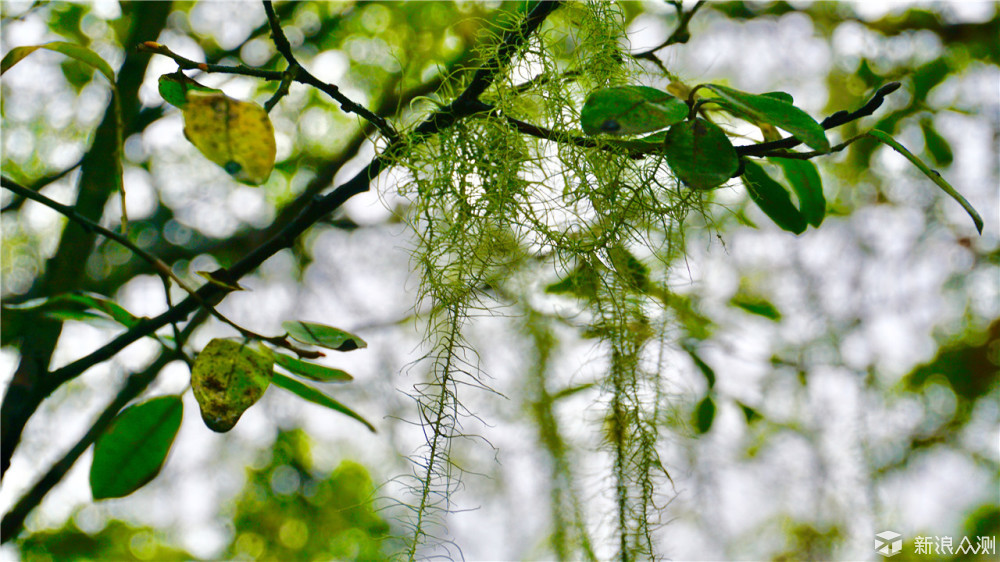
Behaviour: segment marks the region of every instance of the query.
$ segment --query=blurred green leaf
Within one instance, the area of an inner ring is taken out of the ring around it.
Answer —
[[[127,496],[153,479],[160,471],[179,428],[182,418],[183,404],[180,396],[172,395],[153,399],[127,408],[118,414],[106,432],[95,443],[93,460],[90,472],[90,487],[95,500]]]
[[[740,308],[752,314],[758,315],[779,322],[782,316],[779,310],[770,302],[763,298],[737,293],[730,301],[731,304]]]
[[[667,134],[664,151],[668,164],[678,178],[691,187],[697,189],[706,189],[719,186],[729,180],[738,169],[739,161],[736,151],[724,131],[716,125],[702,118],[695,119],[672,125]]]
[[[768,123],[785,130],[807,145],[821,152],[829,151],[830,146],[824,130],[811,116],[780,97],[751,94],[723,86],[706,83],[704,87],[719,95],[723,105],[736,111],[738,115],[748,117],[756,122]]]
[[[4,73],[26,57],[39,49],[54,51],[76,59],[95,68],[103,74],[114,88],[116,84],[115,74],[110,65],[94,52],[87,48],[72,43],[57,41],[41,45],[17,47],[10,50],[0,63],[0,74]]]
[[[320,324],[296,321],[285,321],[282,325],[291,338],[303,343],[344,352],[367,347],[367,343],[358,336],[336,328]]]
[[[695,412],[695,426],[699,434],[705,434],[710,430],[713,423],[716,411],[716,406],[710,393],[697,405]]]
[[[762,418],[761,414],[757,410],[746,405],[741,402],[737,402],[741,409],[743,413],[748,424],[752,424],[754,422]]]
[[[683,349],[687,352],[692,359],[695,365],[702,373],[705,377],[709,391],[714,388],[716,381],[716,375],[714,371],[699,355],[693,343],[688,342],[683,345]]]
[[[372,432],[376,432],[375,428],[366,420],[361,416],[346,406],[322,392],[298,381],[285,376],[279,373],[274,373],[272,381],[275,385],[291,392],[302,398],[314,403],[334,410],[350,417],[362,423]]]
[[[563,389],[551,395],[551,400],[556,401],[571,396],[578,393],[595,387],[595,383],[586,383],[572,386]]]
[[[932,120],[928,118],[920,121],[920,125],[924,136],[926,150],[930,155],[936,165],[947,166],[951,164],[954,158],[952,150],[948,142],[935,128]]]
[[[137,325],[141,320],[113,301],[102,295],[80,291],[53,296],[34,299],[18,304],[4,305],[5,309],[24,310],[37,310],[53,317],[64,319],[84,321],[106,317],[128,328]],[[101,316],[87,311],[94,310],[101,312]]]
[[[644,86],[622,86],[597,90],[591,93],[586,100],[581,112],[581,124],[584,132],[589,135],[604,133],[617,135],[640,134],[665,128],[684,119],[688,112],[687,104],[667,92]]]
[[[908,386],[912,389],[919,388],[935,375],[943,376],[955,392],[964,400],[972,401],[984,396],[1000,382],[1000,320],[995,320],[986,331],[968,334],[958,341],[941,347],[932,360],[913,369],[905,378]]]
[[[304,361],[294,357],[280,353],[274,353],[275,363],[295,374],[320,382],[346,382],[354,379],[351,375],[341,370],[331,368],[321,365]]]

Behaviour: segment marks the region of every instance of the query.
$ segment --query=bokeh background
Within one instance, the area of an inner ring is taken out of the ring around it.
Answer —
[[[670,286],[692,309],[663,353],[671,423],[660,453],[672,479],[657,495],[662,516],[655,534],[662,554],[676,560],[768,559],[872,559],[874,533],[890,530],[904,535],[903,559],[915,559],[914,538],[1000,536],[1000,296],[1000,15],[997,2],[709,2],[690,22],[691,40],[657,52],[670,72],[689,85],[716,80],[750,92],[784,90],[815,117],[861,106],[876,87],[896,79],[904,84],[874,116],[841,128],[842,138],[874,126],[884,128],[943,174],[977,208],[987,224],[980,237],[962,209],[892,150],[863,142],[819,162],[830,211],[824,226],[797,237],[781,232],[752,207],[738,181],[719,190],[709,215],[689,217],[685,258],[671,271]],[[424,440],[408,390],[423,379],[423,338],[410,228],[396,218],[409,203],[391,173],[240,282],[250,290],[228,296],[219,310],[258,333],[280,333],[282,320],[297,319],[336,325],[365,337],[368,349],[327,358],[326,364],[352,372],[356,381],[329,391],[378,426],[373,436],[351,421],[272,388],[227,435],[209,432],[200,419],[184,362],[171,363],[144,396],[185,392],[185,422],[160,477],[128,498],[94,503],[89,496],[87,453],[28,519],[27,532],[0,550],[8,559],[370,559],[395,551],[405,530],[408,460]],[[125,142],[125,181],[133,238],[185,277],[234,262],[289,217],[299,197],[348,179],[375,154],[372,131],[313,89],[295,85],[270,115],[277,135],[278,166],[262,188],[239,186],[183,139],[181,114],[160,100],[155,78],[177,68],[165,57],[152,57],[138,90],[140,105]],[[471,321],[467,335],[496,394],[472,391],[462,399],[478,417],[464,429],[483,438],[456,442],[451,455],[467,469],[446,520],[447,555],[475,560],[552,559],[553,502],[552,460],[541,442],[524,373],[533,369],[536,346],[524,317],[500,309]],[[301,2],[275,6],[301,63],[353,99],[405,124],[427,113],[443,76],[475,61],[473,51],[508,4],[475,2]],[[152,39],[193,60],[278,68],[261,5],[242,2],[175,2],[155,24],[148,3],[5,2],[1,4],[3,50],[58,39],[86,44],[116,67],[124,60],[128,30],[148,24]],[[54,53],[37,52],[2,77],[3,174],[66,204],[76,201],[80,162],[111,97],[106,82],[87,67]],[[4,511],[83,434],[128,373],[147,367],[158,351],[157,343],[141,341],[59,389],[32,417],[0,491]],[[597,389],[584,388],[562,399],[557,410],[574,468],[571,488],[599,559],[613,555],[609,458],[600,445],[601,401]],[[3,191],[1,281],[5,305],[46,294],[65,221],[56,213]],[[161,282],[142,261],[102,239],[88,254],[74,256],[79,288],[111,296],[134,314],[152,316],[167,310]],[[554,388],[578,388],[599,378],[608,353],[571,326],[556,326],[549,380]],[[675,9],[667,3],[623,3],[626,49],[636,53],[659,44],[678,25]],[[121,332],[112,325],[65,321],[51,367],[80,358]],[[8,381],[33,330],[30,317],[14,309],[3,311],[0,374]],[[707,382],[681,344],[686,342],[715,372],[718,411],[711,431],[699,435],[690,421]],[[234,97],[264,102],[276,86],[240,76],[204,75],[197,79]],[[212,320],[194,332],[192,349],[233,332]],[[116,227],[120,211],[115,196],[104,200],[103,224]],[[650,65],[636,81],[663,88],[669,81]]]

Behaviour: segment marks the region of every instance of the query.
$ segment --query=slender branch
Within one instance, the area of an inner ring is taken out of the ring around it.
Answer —
[[[355,102],[342,93],[336,85],[322,82],[306,70],[296,59],[292,52],[290,44],[282,29],[277,15],[270,0],[264,0],[263,4],[271,29],[272,36],[277,50],[285,58],[289,65],[289,70],[295,69],[295,78],[298,82],[316,87],[337,101],[344,111],[355,113],[372,123],[392,142],[398,139],[398,134],[386,120],[373,113],[363,106]]]
[[[299,235],[324,217],[336,210],[350,198],[368,190],[372,181],[406,145],[401,140],[393,143],[352,178],[326,195],[315,199],[293,220],[271,238],[253,250],[227,270],[223,269],[214,273],[218,280],[231,284],[255,269],[277,252],[292,245]],[[213,283],[207,283],[196,291],[197,298],[192,295],[157,317],[140,321],[137,325],[86,356],[50,373],[47,379],[50,383],[46,396],[65,382],[71,380],[90,368],[113,357],[123,349],[135,341],[152,333],[171,322],[184,319],[199,306],[199,300],[211,303],[221,299],[228,291]],[[492,68],[501,68],[498,59],[508,60],[530,31],[534,30],[560,3],[552,1],[537,4],[522,23],[520,30],[506,33],[494,60],[485,63]],[[474,103],[452,103],[434,113],[416,128],[416,134],[409,144],[421,142],[422,138],[450,126],[458,119],[477,113],[484,105],[476,99]],[[495,76],[495,72],[478,73],[458,99],[467,100],[473,95],[469,92],[483,92]]]
[[[682,6],[681,2],[671,2],[674,6],[677,12],[678,18],[678,26],[668,38],[661,44],[646,51],[628,55],[635,59],[643,59],[648,60],[660,67],[664,68],[662,61],[654,56],[656,52],[670,45],[687,43],[690,38],[689,23],[698,10],[706,3],[706,0],[699,0],[689,12],[684,12]]]
[[[242,75],[255,77],[273,81],[280,81],[283,77],[283,72],[253,68],[242,64],[236,66],[204,63],[188,59],[172,51],[164,45],[151,41],[138,44],[137,49],[141,52],[147,52],[161,55],[173,59],[182,70],[199,70],[203,72]]]
[[[315,358],[323,355],[319,352],[302,349],[292,344],[283,336],[270,337],[261,335],[240,326],[220,313],[212,306],[200,298],[199,294],[175,274],[169,266],[160,259],[139,247],[122,234],[110,230],[89,219],[78,214],[74,208],[57,202],[37,192],[32,191],[3,176],[0,181],[2,187],[22,196],[42,204],[60,213],[90,232],[100,234],[122,245],[152,265],[156,273],[165,279],[171,279],[214,316],[238,331],[245,337],[266,341],[294,352],[301,357]],[[229,290],[233,290],[224,283],[223,287]]]
[[[209,315],[204,309],[194,317],[177,336],[175,350],[164,351],[151,365],[141,372],[131,374],[117,395],[94,422],[91,427],[65,455],[49,469],[3,518],[0,524],[0,536],[4,542],[15,537],[23,527],[25,518],[42,500],[47,493],[62,479],[88,447],[95,442],[108,428],[119,411],[148,387],[164,367],[170,362],[178,358],[183,358],[183,347],[184,343],[197,326]]]

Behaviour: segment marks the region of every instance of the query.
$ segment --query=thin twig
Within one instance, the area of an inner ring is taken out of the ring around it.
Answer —
[[[301,83],[313,86],[327,94],[339,103],[343,111],[355,113],[375,125],[383,135],[393,142],[398,139],[398,134],[386,120],[376,115],[363,106],[355,102],[342,93],[336,85],[322,82],[306,70],[296,59],[292,52],[290,44],[282,29],[277,15],[270,0],[264,0],[263,4],[271,28],[272,36],[277,50],[286,60],[290,69],[296,73],[295,80]]]
[[[3,176],[0,181],[2,187],[22,196],[35,201],[52,209],[78,224],[86,230],[101,235],[118,243],[131,251],[152,265],[156,273],[163,278],[172,280],[214,316],[238,331],[245,337],[262,340],[290,350],[302,357],[316,358],[323,355],[319,352],[302,349],[292,344],[283,336],[264,336],[243,328],[220,313],[211,305],[201,298],[197,292],[176,275],[166,263],[135,244],[123,235],[106,228],[76,212],[74,208],[57,202],[37,192],[32,191]]]
[[[214,272],[215,277],[227,283],[233,283],[256,268],[275,253],[292,245],[299,236],[314,224],[337,209],[350,198],[369,189],[371,181],[386,167],[405,145],[400,140],[388,147],[352,178],[326,195],[315,199],[294,219],[284,228],[230,267]],[[51,381],[50,392],[65,382],[73,379],[91,367],[109,359],[135,341],[176,320],[185,318],[198,308],[198,300],[190,295],[171,309],[152,319],[146,319],[88,355],[50,373],[47,379]],[[506,34],[495,58],[508,60],[516,47],[559,5],[558,1],[548,1],[537,4],[522,24],[521,29]],[[430,116],[416,128],[417,135],[409,143],[417,143],[425,135],[436,133],[451,125],[459,118],[470,116],[479,110],[479,106],[451,103]],[[210,301],[225,295],[223,288],[213,283],[206,283],[196,292],[201,301]],[[496,72],[476,74],[465,91],[472,91],[473,87],[481,93],[493,78]],[[459,98],[468,95],[464,92]]]
[[[691,20],[696,13],[706,2],[705,0],[699,0],[688,13],[683,11],[681,2],[672,2],[677,12],[678,18],[678,25],[671,35],[659,45],[646,51],[628,55],[634,59],[644,59],[652,62],[665,70],[662,61],[655,56],[656,52],[670,45],[687,43],[690,38],[690,32],[688,27]]]
[[[370,183],[404,146],[398,141],[389,146],[360,172],[326,196],[316,198],[290,223],[267,241],[253,250],[227,270],[214,272],[215,277],[227,283],[233,283],[256,268],[275,253],[291,245],[308,228],[337,209],[350,198],[369,189]],[[227,292],[217,284],[207,283],[197,290],[197,299],[193,294],[154,319],[141,319],[138,324],[88,355],[48,374],[45,378],[47,385],[45,397],[64,383],[80,375],[91,367],[111,358],[133,342],[152,333],[169,323],[182,320],[199,308],[199,302],[220,298]],[[41,483],[19,501],[17,505],[3,520],[0,540],[7,542],[23,529],[24,519],[66,472],[75,460],[63,459],[57,467],[53,467]],[[522,24],[520,32],[506,34],[496,57],[508,60],[519,44],[558,6],[559,2],[541,2],[535,6]],[[431,134],[449,126],[459,118],[471,115],[478,107],[453,104],[432,114],[416,129],[422,133]],[[494,73],[478,74],[473,81],[480,93],[489,85],[480,81],[492,81]],[[95,439],[107,425],[99,429],[94,425],[85,437]],[[471,113],[448,113],[447,118],[443,114],[450,107],[452,111],[463,108]],[[78,444],[73,450],[77,457],[87,448]],[[113,403],[105,412],[119,410]],[[411,143],[421,142],[419,134]],[[119,397],[126,395],[124,388]],[[113,419],[114,412],[107,419]]]
[[[36,482],[28,492],[23,495],[9,512],[5,514],[0,525],[0,535],[6,540],[15,536],[23,527],[25,518],[41,501],[44,497],[65,475],[85,451],[107,430],[119,411],[148,387],[164,367],[176,358],[184,358],[183,344],[194,330],[209,315],[203,308],[200,313],[195,315],[176,338],[175,348],[166,350],[148,367],[141,372],[131,374],[117,395],[78,442]]]

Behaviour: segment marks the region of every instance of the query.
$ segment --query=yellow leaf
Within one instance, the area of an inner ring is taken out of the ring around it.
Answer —
[[[220,166],[236,180],[251,185],[260,185],[266,181],[274,166],[276,150],[273,128],[266,112],[256,103],[237,100],[220,93],[189,90],[183,111],[185,137],[207,158]]]

